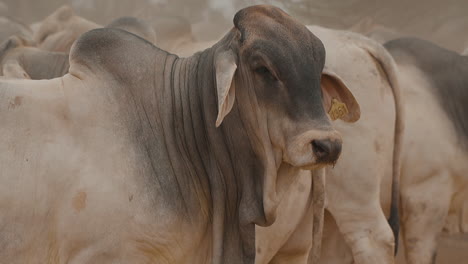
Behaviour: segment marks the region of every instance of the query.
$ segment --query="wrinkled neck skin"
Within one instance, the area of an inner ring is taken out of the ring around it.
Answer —
[[[217,96],[214,65],[214,57],[217,51],[229,45],[234,35],[233,31],[212,48],[188,58],[179,58],[173,55],[167,55],[163,72],[156,75],[164,74],[164,84],[151,91],[147,90],[134,93],[142,95],[143,108],[156,110],[147,114],[158,118],[162,128],[171,164],[173,165],[176,190],[184,203],[181,207],[188,217],[202,213],[210,220],[212,241],[212,263],[253,263],[255,252],[255,232],[254,223],[265,225],[266,221],[262,196],[265,177],[276,179],[276,166],[270,149],[264,149],[272,143],[265,144],[262,140],[270,140],[258,133],[259,128],[248,125],[257,123],[257,116],[253,116],[255,105],[251,100],[254,96],[247,94],[248,90],[236,86],[236,92],[252,109],[244,109],[236,102],[231,112],[224,120],[221,126],[216,129],[215,124],[217,113]],[[148,144],[147,149],[153,149],[154,145]],[[149,152],[158,153],[158,149]],[[158,182],[168,181],[162,178]],[[160,177],[157,173],[152,177]],[[154,92],[154,96],[147,94]]]
[[[229,35],[214,47],[189,58],[183,59],[169,55],[166,64],[172,71],[171,83],[166,84],[164,88],[167,93],[171,93],[172,103],[157,102],[158,106],[168,107],[173,110],[162,118],[168,118],[167,123],[172,124],[164,134],[169,135],[175,135],[174,141],[178,154],[171,157],[178,164],[186,164],[183,169],[187,171],[174,177],[186,177],[191,174],[201,182],[206,184],[200,189],[210,191],[202,193],[211,214],[213,255],[212,259],[213,263],[253,263],[255,250],[255,235],[254,222],[264,222],[262,199],[262,177],[266,169],[261,158],[254,153],[253,143],[246,127],[241,111],[236,105],[219,128],[215,127],[217,112],[216,85],[214,67],[214,57],[217,50],[226,48],[230,43],[232,36]],[[186,197],[188,193],[180,193],[184,201],[196,201],[201,199],[194,196]],[[195,214],[199,206],[203,209],[204,205],[195,205]]]

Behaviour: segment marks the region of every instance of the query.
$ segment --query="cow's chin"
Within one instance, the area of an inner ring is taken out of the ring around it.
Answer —
[[[283,152],[284,156],[283,155],[283,160],[287,163],[294,167],[309,170],[318,169],[324,166],[324,164],[317,163],[317,160],[313,152],[311,144],[289,144],[285,152]]]
[[[313,159],[306,159],[298,157],[297,159],[286,159],[285,162],[294,167],[304,170],[317,170],[322,168],[328,165],[332,165],[333,164],[319,163],[316,162],[314,157],[311,158]],[[311,152],[309,155],[313,155]]]
[[[288,159],[283,161],[294,167],[298,168],[302,170],[316,170],[321,169],[327,166],[333,166],[336,164],[334,163],[330,163],[316,162],[316,160],[315,156],[311,153],[308,154],[312,156],[312,159],[297,157],[297,159]]]
[[[319,164],[314,164],[302,166],[298,167],[303,170],[316,170],[321,169],[327,166],[331,166],[334,164],[318,163]]]

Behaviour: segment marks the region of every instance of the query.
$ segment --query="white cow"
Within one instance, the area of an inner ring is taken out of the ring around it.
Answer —
[[[468,89],[468,59],[454,52],[446,50],[428,42],[416,39],[398,39],[385,44],[397,63],[399,80],[406,109],[404,118],[405,124],[404,142],[402,150],[401,199],[401,215],[402,233],[407,263],[416,264],[429,264],[435,261],[438,234],[444,230],[453,233],[468,231],[466,206],[468,179],[465,174],[468,171],[466,141]],[[323,253],[321,263],[353,263],[353,258],[358,263],[354,249],[350,255],[350,247],[341,241],[347,234],[340,228],[341,234],[337,232],[336,226],[340,227],[340,221],[327,214],[325,220]],[[348,82],[353,93],[360,102],[363,122],[357,122],[356,127],[365,123],[365,102]],[[381,189],[383,193],[389,192],[389,175],[382,180]],[[382,207],[388,210],[389,197],[383,195],[381,201]],[[327,192],[334,187],[329,183],[335,178],[327,174]],[[339,165],[346,161],[346,144]],[[327,40],[324,36],[316,33],[328,48]],[[346,141],[350,139],[349,134],[340,129]],[[363,187],[355,186],[355,190],[363,191]],[[328,49],[327,58],[331,58],[330,49]],[[348,195],[348,200],[342,204],[348,204],[351,200]],[[346,79],[340,71],[341,76]]]
[[[402,91],[406,101],[407,111],[405,118],[406,125],[401,186],[402,228],[407,262],[413,264],[427,264],[434,262],[438,235],[444,228],[452,232],[468,231],[463,220],[466,210],[465,203],[468,192],[468,82],[468,58],[457,53],[437,46],[427,41],[413,38],[404,38],[387,42],[385,46],[395,59],[399,68]]]
[[[398,200],[398,182],[403,125],[402,119],[403,107],[400,95],[395,62],[383,46],[372,40],[356,33],[328,29],[316,26],[307,27],[322,40],[327,52],[326,67],[340,75],[360,103],[361,109],[361,120],[353,125],[338,121],[333,125],[342,133],[344,142],[342,156],[334,168],[326,169],[326,208],[332,217],[326,217],[321,263],[345,263],[343,257],[338,254],[334,244],[338,243],[329,237],[329,227],[335,221],[347,245],[351,250],[354,263],[366,264],[385,263],[394,263],[394,236],[383,211],[392,203],[393,215],[390,220],[394,232],[398,232],[397,204]],[[392,196],[389,189],[381,191],[380,185],[391,186],[393,181]],[[380,199],[384,197],[386,202],[381,206]]]

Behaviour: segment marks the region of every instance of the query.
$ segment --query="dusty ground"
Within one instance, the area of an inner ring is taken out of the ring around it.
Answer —
[[[439,239],[436,260],[436,264],[468,264],[468,234],[464,234],[462,235],[442,235]],[[403,257],[404,249],[399,254],[397,264],[407,264]]]
[[[437,258],[437,264],[453,264],[457,263],[464,264],[468,263],[468,235],[461,235],[446,237],[442,237],[439,241],[439,246]]]
[[[63,4],[71,5],[79,15],[101,24],[106,24],[117,17],[127,15],[139,16],[149,19],[161,16],[175,16],[182,17],[192,24],[192,29],[197,40],[204,41],[216,39],[232,26],[232,17],[239,8],[254,4],[271,4],[281,7],[304,24],[315,24],[338,29],[348,29],[365,34],[373,31],[379,26],[401,34],[420,37],[434,42],[442,46],[459,52],[468,47],[468,13],[468,0],[363,0],[214,0],[40,0],[0,0],[5,3],[4,8],[0,8],[0,14],[4,13],[28,24],[42,19]],[[7,12],[1,11],[6,8]]]

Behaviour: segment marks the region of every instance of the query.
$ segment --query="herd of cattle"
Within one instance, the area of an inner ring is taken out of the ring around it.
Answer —
[[[70,7],[62,7],[41,22],[27,26],[8,18],[1,18],[0,39],[0,175],[0,263],[332,263],[393,264],[400,233],[408,264],[430,264],[434,262],[438,235],[442,232],[468,232],[468,68],[468,57],[416,38],[398,38],[382,44],[360,34],[314,26],[305,27],[278,8],[270,6],[252,6],[236,12],[234,26],[221,40],[203,43],[178,37],[161,39],[152,25],[140,18],[124,17],[102,26],[75,15]]]

